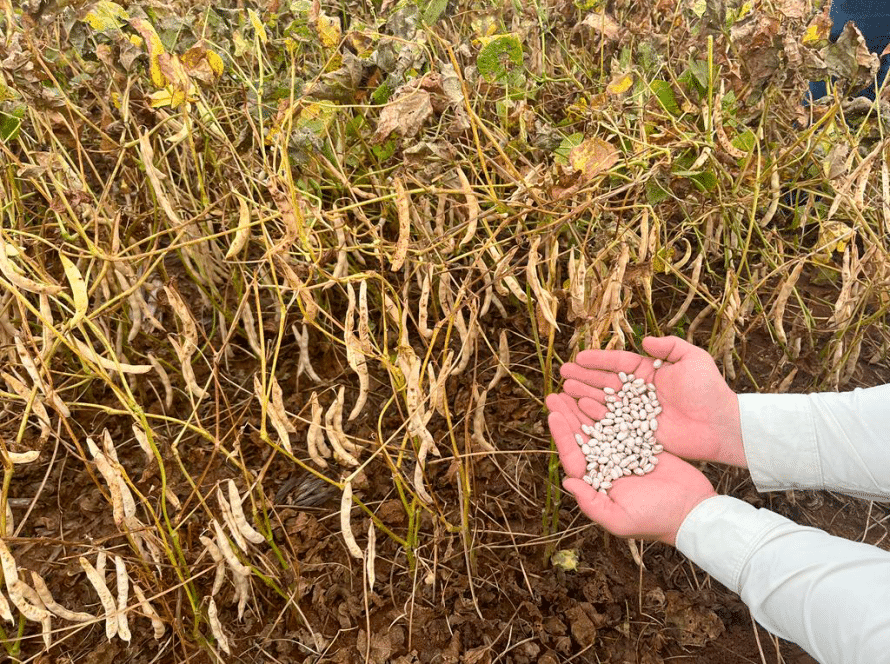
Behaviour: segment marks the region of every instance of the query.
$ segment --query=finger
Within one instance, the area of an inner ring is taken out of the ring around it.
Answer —
[[[596,369],[616,373],[620,371],[627,373],[633,373],[645,358],[631,351],[599,350],[593,349],[579,352],[574,362],[588,369]]]
[[[567,393],[563,392],[558,394],[558,396],[562,403],[560,410],[563,414],[567,416],[567,420],[574,426],[577,432],[581,432],[581,425],[592,425],[593,421],[578,407],[577,400]]]
[[[588,398],[604,402],[605,395],[603,391],[586,383],[573,379],[567,379],[563,385],[563,391],[574,399]]]
[[[589,518],[617,536],[623,537],[624,533],[628,532],[627,516],[624,510],[620,507],[605,494],[600,493],[581,479],[567,478],[563,480],[563,487],[576,498],[580,508]]]
[[[573,428],[580,432],[580,428],[581,424],[590,424],[589,419],[581,413],[574,398],[563,392],[549,394],[544,402],[552,413],[557,413],[562,414]],[[579,419],[583,416],[585,419]]]
[[[581,477],[586,471],[586,461],[575,437],[578,429],[572,427],[562,412],[553,412],[548,417],[548,426],[553,437],[563,467],[566,474],[571,477]]]
[[[676,336],[667,336],[665,337],[647,337],[643,339],[642,345],[644,350],[649,354],[654,357],[666,360],[673,363],[679,362],[686,357],[697,354],[704,351],[681,338]]]
[[[545,399],[545,404],[548,409],[552,412],[560,412],[563,407],[562,397],[561,399],[560,393],[555,392],[548,395]]]
[[[605,405],[598,400],[584,397],[581,397],[577,402],[579,410],[588,417],[595,422],[605,417],[609,411]]]
[[[616,373],[595,369],[589,369],[575,363],[566,363],[560,369],[562,377],[567,380],[570,379],[583,383],[595,388],[611,387],[616,390],[620,389],[622,385]]]

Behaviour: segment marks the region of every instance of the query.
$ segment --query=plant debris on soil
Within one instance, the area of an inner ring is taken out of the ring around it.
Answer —
[[[842,390],[888,382],[888,231],[890,220],[886,103],[854,97],[876,74],[878,61],[852,23],[830,44],[828,11],[819,0],[573,1],[474,3],[451,0],[146,2],[2,0],[0,10],[0,452],[3,461],[0,633],[5,662],[233,662],[510,663],[813,662],[806,654],[755,625],[745,604],[670,546],[612,538],[561,497],[559,463],[545,426],[543,398],[558,387],[558,366],[583,348],[638,349],[644,335],[676,334],[709,350],[738,392]],[[835,534],[887,548],[888,508],[824,492],[757,493],[746,471],[700,464],[718,490]],[[830,96],[805,105],[808,81],[830,79]]]

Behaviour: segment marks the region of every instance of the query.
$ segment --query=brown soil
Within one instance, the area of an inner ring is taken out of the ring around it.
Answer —
[[[501,454],[472,456],[468,543],[461,537],[459,476],[449,454],[444,421],[433,420],[430,427],[443,449],[443,457],[429,462],[430,487],[449,523],[422,517],[413,567],[398,544],[379,532],[374,592],[365,592],[362,566],[347,554],[339,529],[337,493],[313,477],[293,474],[292,467],[275,458],[262,478],[264,493],[277,504],[270,516],[282,558],[293,564],[285,575],[270,553],[265,557],[293,602],[288,605],[253,577],[253,599],[241,624],[236,620],[231,584],[216,599],[237,661],[418,663],[429,664],[612,662],[646,664],[677,662],[724,664],[782,661],[797,664],[815,661],[793,644],[772,639],[762,628],[755,628],[745,604],[668,545],[645,543],[642,569],[635,563],[627,543],[588,523],[569,498],[561,505],[559,529],[548,535],[543,526],[549,440],[542,410],[514,383],[504,381],[489,401],[488,428]],[[18,552],[20,564],[42,572],[61,603],[100,612],[75,559],[88,538],[111,549],[123,542],[107,516],[107,504],[86,474],[60,485],[65,463],[57,463],[41,491],[42,474],[12,484],[20,496],[41,495],[22,535],[42,544]],[[744,470],[702,465],[718,490],[836,535],[888,547],[886,508],[829,493],[798,492],[758,495]],[[204,653],[153,641],[146,619],[137,617],[131,646],[105,640],[102,624],[57,635],[64,653],[38,661],[113,663],[209,661]],[[407,537],[409,524],[386,469],[380,464],[355,482],[356,493],[398,536]],[[207,486],[225,475],[219,458],[204,444],[183,441],[179,446],[192,468],[208,468],[202,480]],[[258,414],[250,412],[241,446],[248,467],[260,469],[267,460],[255,434]],[[755,350],[749,338],[747,366],[764,365],[756,380],[767,386],[776,364],[766,343]],[[579,567],[569,572],[551,564],[549,554],[564,549],[578,549]],[[299,382],[289,397],[288,408],[300,412],[314,386]],[[174,477],[170,483],[186,511],[194,508],[195,498],[187,484]],[[199,588],[211,585],[213,568],[204,561],[190,561]],[[862,367],[859,383],[876,384],[888,379],[886,367]],[[459,382],[449,386],[456,413],[467,400],[465,388]],[[146,470],[138,484],[141,491],[158,493],[158,478]],[[177,615],[176,598],[165,596],[156,600],[165,615]],[[122,463],[145,464],[136,446],[122,451]],[[357,537],[364,546],[368,521],[353,511]],[[374,435],[370,424],[353,427],[350,433],[368,438]],[[180,536],[197,539],[199,526],[192,519]],[[13,496],[17,522],[22,516],[22,501]],[[459,442],[467,423],[456,421]],[[108,424],[113,436],[122,436],[110,418]],[[183,623],[175,629],[189,634],[191,626]],[[534,394],[543,386],[528,384]]]

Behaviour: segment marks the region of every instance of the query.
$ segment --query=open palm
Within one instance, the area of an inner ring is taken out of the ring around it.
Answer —
[[[643,476],[632,475],[616,479],[606,496],[581,480],[586,470],[586,461],[574,436],[582,432],[581,424],[592,424],[590,418],[580,411],[574,399],[564,393],[548,395],[546,402],[549,410],[548,424],[557,447],[562,465],[567,475],[563,485],[576,499],[587,516],[617,536],[656,540],[674,545],[677,532],[687,515],[698,503],[716,494],[711,484],[701,472],[678,457],[666,452],[658,456],[660,462],[654,471]]]
[[[654,383],[663,412],[658,416],[657,440],[668,451],[685,458],[720,462],[745,467],[746,463],[743,445],[737,396],[727,385],[710,355],[705,351],[675,336],[667,337],[646,337],[643,342],[643,349],[655,358],[663,359],[666,364],[655,370],[652,359],[627,351],[586,350],[579,353],[575,361],[561,366],[565,393],[576,399],[581,413],[596,421],[606,414],[604,387],[621,388],[618,372],[630,373]]]

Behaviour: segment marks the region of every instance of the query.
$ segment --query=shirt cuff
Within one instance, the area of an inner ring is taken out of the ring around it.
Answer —
[[[718,495],[702,501],[685,518],[676,536],[676,548],[710,575],[732,591],[741,594],[740,578],[745,565],[772,529],[792,522],[768,510],[758,509],[743,501],[726,495]]]
[[[803,394],[739,394],[738,399],[743,442],[746,459],[751,476],[758,491],[764,492],[796,488],[819,489],[824,487],[819,457],[815,425],[808,396]]]

